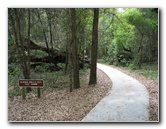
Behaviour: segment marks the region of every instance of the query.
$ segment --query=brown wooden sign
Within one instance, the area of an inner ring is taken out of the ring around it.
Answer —
[[[19,82],[19,86],[22,87],[43,87],[43,85],[44,81],[41,79],[20,79]]]

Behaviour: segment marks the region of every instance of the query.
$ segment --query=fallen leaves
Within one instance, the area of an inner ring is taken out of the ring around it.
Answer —
[[[42,94],[40,99],[38,99],[36,93],[33,92],[29,94],[28,95],[26,100],[22,100],[21,96],[16,96],[12,98],[8,98],[8,120],[11,121],[78,121],[82,120],[82,119],[104,96],[106,96],[111,89],[112,85],[111,81],[107,75],[100,70],[97,70],[97,80],[98,80],[97,84],[93,87],[89,86],[88,83],[89,79],[89,75],[87,74],[86,74],[82,76],[81,77],[83,83],[79,89],[75,89],[70,94],[68,85],[65,89],[53,89],[52,91],[46,90],[47,91],[42,91]]]

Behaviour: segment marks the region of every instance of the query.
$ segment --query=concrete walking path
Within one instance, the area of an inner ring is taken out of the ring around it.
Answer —
[[[149,112],[148,108],[149,104],[149,95],[145,86],[133,78],[109,66],[103,65],[98,63],[97,66],[100,69],[104,72],[109,76],[113,83],[113,87],[108,96],[104,97],[86,116],[81,120],[84,122],[144,122],[148,121],[149,116]]]

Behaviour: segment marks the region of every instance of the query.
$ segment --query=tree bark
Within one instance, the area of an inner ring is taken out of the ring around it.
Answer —
[[[71,93],[73,89],[73,72],[72,57],[72,49],[71,34],[71,29],[69,25],[68,27],[68,31],[66,37],[67,35],[67,42],[68,54],[65,54],[68,56],[68,60],[67,58],[66,61],[68,64],[68,66],[66,63],[67,72],[68,70],[69,82],[69,89]],[[68,15],[67,19],[67,22],[70,23],[71,21],[70,10],[67,11],[67,17]]]
[[[46,9],[46,12],[49,26],[50,40],[51,48],[53,51],[53,47],[52,34],[52,29],[51,16],[51,11],[50,13],[51,9]],[[52,53],[51,52],[51,54],[52,54]]]
[[[16,43],[18,50],[17,48],[18,52],[18,55],[20,59],[20,63],[22,67],[23,66],[23,62],[24,64],[22,57],[22,52],[20,48],[18,47],[19,45],[19,38],[18,34],[19,36],[18,31],[16,28],[17,24],[16,18],[17,20],[16,14],[17,16],[17,10],[14,10],[9,13],[9,17],[11,20],[14,33],[15,39],[14,39]],[[22,97],[24,101],[26,98],[26,94],[25,89],[23,86],[22,93]],[[23,70],[23,67],[22,68]]]
[[[89,85],[94,84],[98,83],[97,82],[97,76],[96,72],[97,64],[97,54],[98,38],[98,25],[99,9],[97,8],[95,8],[94,11],[93,27],[92,36],[92,40],[91,55],[91,63],[90,72],[90,76]]]
[[[140,53],[139,66],[138,64],[139,68],[140,70],[142,66],[142,60],[143,52],[143,48],[142,44],[143,40],[143,34],[141,35],[140,48]]]
[[[28,53],[27,58],[28,56],[27,69],[28,67],[27,74],[27,78],[25,79],[30,79],[30,9],[28,9],[28,50],[27,51]],[[31,90],[32,91],[31,87],[27,87],[26,90],[28,94]]]
[[[69,69],[68,67],[69,79],[69,84],[70,92],[72,92],[73,88],[73,78],[71,77],[75,77],[73,75],[73,67],[72,63],[73,65],[72,60],[72,50],[70,38],[70,36],[68,33],[68,62],[69,66],[68,64]]]
[[[39,10],[37,10],[37,13],[40,23],[41,24],[44,37],[46,45],[47,51],[48,51],[48,55],[51,56],[50,53],[48,42],[45,30],[44,31],[44,27],[40,16]]]
[[[26,51],[24,48],[23,41],[21,33],[21,28],[20,24],[21,26],[21,22],[20,19],[21,21],[20,15],[21,17],[20,12],[21,14],[21,9],[15,9],[16,23],[17,23],[18,31],[19,42],[21,46],[21,52],[20,50],[21,54],[21,57],[20,55],[21,59],[20,60],[22,63],[21,62],[23,74],[25,79],[30,79],[30,66],[27,65],[31,63],[29,62],[28,64],[28,60],[31,60],[27,58],[29,58],[28,55],[25,54],[25,50]],[[30,20],[30,12],[28,12],[28,35],[30,35],[30,22],[29,24]],[[29,48],[30,50],[30,36],[28,36],[29,40],[28,38],[28,46],[27,53]],[[31,90],[31,88],[27,88],[27,92],[30,92]],[[24,92],[24,87],[23,90]]]
[[[84,62],[85,55],[84,54],[85,46],[85,41],[84,38],[85,38],[84,34],[85,36],[84,32],[85,34],[84,29],[83,27],[82,34],[82,58],[83,56],[82,68],[84,69],[85,60]]]
[[[27,53],[28,53],[26,56],[25,51],[26,51],[23,45],[23,42],[21,32],[21,21],[20,21],[22,17],[21,18],[22,9],[13,9],[13,14],[14,16],[10,15],[12,14],[9,15],[12,21],[12,24],[14,32],[16,42],[18,49],[18,53],[20,60],[20,62],[23,74],[25,79],[30,79],[30,56],[29,58],[30,54],[30,11],[28,11],[28,40],[29,38]],[[26,94],[25,87],[23,87],[22,91],[23,99],[27,98],[26,97]],[[27,92],[30,92],[31,90],[31,88],[27,88]],[[20,48],[18,47],[21,46]],[[17,26],[17,30],[16,28]]]
[[[72,23],[71,27],[72,35],[72,41],[71,39],[72,43],[72,49],[73,47],[72,51],[73,53],[72,52],[73,62],[73,66],[74,80],[74,88],[76,89],[80,87],[79,75],[78,60],[78,50],[76,38],[76,13],[75,8],[72,8],[71,11],[71,25]]]

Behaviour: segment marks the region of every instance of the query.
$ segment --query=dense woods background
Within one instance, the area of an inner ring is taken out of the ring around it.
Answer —
[[[9,96],[18,95],[20,94],[17,81],[22,78],[28,79],[33,78],[40,78],[44,79],[45,83],[44,89],[58,88],[60,83],[65,84],[69,88],[70,92],[75,88],[75,89],[79,88],[81,83],[79,75],[86,73],[88,68],[90,68],[89,77],[89,84],[96,84],[96,62],[98,61],[112,65],[127,67],[133,70],[143,70],[142,73],[151,77],[156,80],[158,76],[158,46],[159,42],[158,35],[158,8],[102,8],[98,9],[86,8],[71,8],[73,9],[66,8],[62,9],[54,8],[8,8],[8,68],[9,90]],[[26,88],[26,92],[31,92],[32,88]],[[23,93],[25,93],[25,88],[23,88]]]

